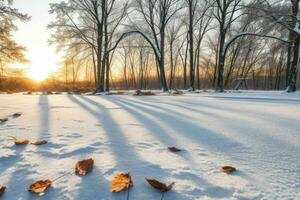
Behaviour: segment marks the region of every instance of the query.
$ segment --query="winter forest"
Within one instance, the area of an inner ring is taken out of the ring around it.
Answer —
[[[220,200],[300,200],[300,91],[300,13],[299,0],[0,0],[0,200]]]
[[[54,18],[49,24],[45,24],[51,32],[51,36],[48,40],[49,44],[53,45],[62,56],[59,62],[60,67],[46,78],[44,86],[46,90],[78,90],[103,92],[112,89],[118,90],[139,89],[162,89],[166,92],[170,89],[188,89],[192,91],[199,89],[214,89],[221,92],[228,89],[283,90],[294,92],[298,83],[297,79],[299,46],[298,42],[299,28],[298,17],[299,2],[292,0],[255,0],[251,1],[235,0],[220,1],[216,0],[104,0],[72,0],[49,4],[49,12]],[[15,20],[30,21],[30,16],[14,9],[12,3],[1,1],[1,70],[0,83],[2,90],[6,87],[20,87],[19,89],[34,89],[33,85],[21,80],[23,73],[19,70],[8,68],[10,62],[27,62],[25,55],[26,48],[15,43],[12,37],[12,32],[16,30]]]

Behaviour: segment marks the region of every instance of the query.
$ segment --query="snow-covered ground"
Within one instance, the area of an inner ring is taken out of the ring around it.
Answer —
[[[300,199],[300,93],[288,94],[281,92],[245,92],[220,94],[211,93],[189,94],[182,96],[173,96],[161,95],[148,97],[120,96],[46,95],[0,95],[0,116],[8,116],[16,112],[23,112],[20,118],[9,118],[8,122],[0,125],[0,186],[7,186],[7,192],[0,199],[11,200],[29,200],[33,199],[60,200],[70,199],[83,200],[126,200],[126,192],[115,194],[110,193],[110,181],[117,172],[130,172],[133,179],[134,186],[130,192],[130,200],[160,200],[161,194],[150,187],[145,181],[145,177],[152,178],[168,183],[175,182],[174,189],[165,195],[164,200],[232,199],[266,199],[271,200]],[[54,182],[53,187],[42,197],[30,194],[26,191],[31,183],[43,179],[54,179],[66,173],[74,171],[76,161],[91,157],[96,161],[93,172],[83,177],[70,174]],[[12,141],[8,136],[33,140],[42,139],[49,140],[48,144],[40,146],[14,146]],[[239,170],[230,176],[220,172],[220,166],[231,165]],[[167,151],[167,146],[174,146],[186,150],[177,154]]]

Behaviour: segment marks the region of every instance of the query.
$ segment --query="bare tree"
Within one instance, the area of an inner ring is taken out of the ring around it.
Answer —
[[[216,0],[215,5],[215,11],[216,11],[214,15],[219,25],[219,46],[218,61],[218,65],[217,82],[215,87],[216,91],[223,92],[224,90],[223,85],[224,85],[223,81],[225,60],[225,56],[223,54],[224,49],[226,40],[226,37],[229,30],[232,25],[240,16],[241,15],[237,12],[241,9],[241,6],[242,0]]]
[[[68,50],[79,47],[83,50],[79,53],[82,54],[85,52],[93,59],[94,66],[94,72],[96,76],[95,81],[97,84],[96,92],[103,92],[105,89],[105,78],[109,80],[109,66],[111,58],[108,50],[114,35],[126,14],[127,7],[127,3],[123,4],[116,0],[70,0],[66,2],[51,4],[51,8],[50,13],[56,14],[56,20],[49,25],[49,28],[56,28],[56,33],[52,35],[52,42],[58,44],[58,50]],[[109,90],[108,82],[106,82]]]

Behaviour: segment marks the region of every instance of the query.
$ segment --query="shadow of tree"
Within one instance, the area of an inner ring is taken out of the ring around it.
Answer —
[[[169,172],[163,171],[159,165],[152,164],[141,159],[139,155],[135,152],[133,147],[129,143],[125,133],[119,126],[119,125],[111,115],[109,111],[110,109],[102,104],[84,96],[68,96],[69,99],[88,112],[97,119],[102,126],[106,135],[110,142],[110,148],[115,158],[116,164],[115,166],[111,166],[111,169],[105,173],[111,178],[117,171],[130,172],[134,182],[134,186],[130,193],[131,199],[152,199],[156,198],[157,194],[149,191],[153,190],[145,183],[144,178],[147,177],[147,174],[158,174],[155,178],[162,179],[171,179],[173,175]],[[105,193],[111,197],[111,199],[124,199],[126,192],[118,194],[110,194],[109,191],[101,191],[100,194]],[[168,195],[165,199],[184,199],[184,197],[174,191]],[[92,108],[88,105],[95,106]],[[78,100],[81,99],[82,101]]]

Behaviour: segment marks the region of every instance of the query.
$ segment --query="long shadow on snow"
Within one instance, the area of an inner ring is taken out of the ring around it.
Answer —
[[[155,165],[142,160],[139,156],[129,144],[125,134],[119,126],[115,121],[109,112],[109,109],[99,103],[88,98],[83,96],[78,96],[78,98],[82,99],[85,103],[82,102],[73,96],[68,96],[70,100],[78,105],[95,117],[103,127],[106,135],[111,143],[110,147],[116,160],[116,166],[112,166],[112,168],[109,173],[116,173],[117,171],[130,172],[135,183],[133,188],[131,191],[130,200],[134,199],[138,200],[142,198],[151,199],[159,199],[160,194],[155,192],[145,183],[144,178],[147,177],[147,174],[156,174],[158,179],[161,178],[169,178],[172,176],[169,172],[163,171],[159,165]],[[176,199],[181,200],[186,198],[172,190],[165,198],[166,200],[169,199],[175,200]],[[113,199],[120,200],[125,198],[126,191],[119,194],[115,194],[107,193],[110,191],[104,191],[109,196]],[[86,103],[90,104],[96,107],[97,111],[90,108]],[[103,194],[103,191],[99,191],[99,195]],[[139,195],[143,195],[140,198]]]
[[[27,188],[33,181],[29,176],[36,173],[35,167],[39,166],[36,163],[32,163],[29,159],[32,157],[29,155],[37,152],[32,151],[33,146],[13,146],[13,147],[16,151],[16,155],[13,160],[15,161],[8,164],[11,166],[4,165],[9,168],[16,163],[18,164],[16,169],[11,175],[11,177],[9,183],[8,182],[6,186],[7,186],[8,190],[4,198],[11,199],[26,199],[37,198],[30,194],[26,191]],[[46,102],[46,104],[48,104],[47,97],[46,100],[42,94],[39,98],[39,104],[40,106],[42,102]],[[47,113],[46,112],[45,116],[42,116],[42,121],[44,121],[44,117],[45,117],[49,114]],[[49,193],[53,193],[53,190],[50,190]],[[43,126],[47,125],[44,122]],[[48,120],[48,118],[45,119]]]
[[[216,119],[223,118],[222,122],[226,122],[232,126],[232,129],[236,130],[240,130],[240,134],[244,134],[248,133],[244,131],[245,124],[248,122],[237,117],[242,114],[239,112],[228,111],[226,108],[221,110],[221,108],[219,109],[223,112],[227,112],[231,115],[234,115],[231,117],[225,116],[222,114],[215,112],[210,112],[204,111],[200,109],[187,107],[188,106],[183,106],[179,104],[173,103],[166,103],[166,105],[169,105],[177,107],[180,109],[184,108],[184,109],[197,114],[198,113],[212,117]],[[263,134],[255,129],[255,127],[251,126],[250,127],[248,123],[248,127],[247,131],[253,129],[252,134],[256,135],[256,140],[261,141],[257,139],[260,138],[262,139],[262,141],[267,141],[276,146],[283,146],[286,148],[297,148],[297,146],[291,145],[288,144],[280,140],[275,138],[270,135]],[[151,104],[144,102],[143,103],[143,104],[149,106],[166,110],[169,112],[173,111],[172,109],[164,108]],[[266,125],[269,121],[265,119],[260,117],[261,121],[266,121]],[[176,112],[177,115],[184,115],[185,117],[189,117],[188,116],[181,113]],[[198,104],[204,107],[208,107],[205,103],[204,105]],[[214,110],[219,111],[217,108],[210,107]],[[269,120],[271,121],[274,120],[275,116]],[[259,118],[259,115],[254,117],[257,118],[255,119]],[[236,121],[236,123],[232,123],[232,121]],[[141,102],[135,101],[136,103],[140,103]],[[228,109],[231,110],[233,109]],[[289,145],[288,147],[286,146]]]
[[[119,99],[118,101],[144,111],[154,116],[154,117],[159,116],[161,121],[168,125],[172,129],[180,134],[193,140],[201,143],[205,147],[213,152],[217,152],[221,154],[226,154],[228,157],[232,153],[247,148],[240,143],[233,141],[228,138],[216,133],[190,122],[184,118],[180,117],[181,113],[179,113],[171,109],[164,108],[151,104],[151,107],[154,107],[163,111],[159,113],[149,108],[144,106],[144,102],[138,102],[130,99],[131,102],[123,99]],[[184,134],[187,132],[192,134]],[[179,121],[182,123],[177,123]]]
[[[300,104],[300,99],[290,99],[280,98],[256,97],[251,97],[227,96],[204,96],[202,97],[207,97],[209,98],[225,100],[236,101],[254,102],[259,103],[264,103],[279,104],[277,103],[284,104]]]
[[[121,102],[113,98],[110,99],[110,100],[121,107],[133,116],[137,120],[147,129],[151,132],[153,136],[167,146],[171,146],[178,143],[177,142],[173,142],[175,139],[169,135],[166,131],[150,118],[146,116],[137,108]],[[204,195],[209,196],[213,198],[221,198],[228,197],[232,196],[233,192],[234,191],[214,185],[201,178],[197,175],[191,172],[182,172],[174,176],[178,179],[188,180],[193,182],[200,186],[200,185],[206,188],[202,190],[197,189],[189,193],[189,195],[197,196],[198,197]],[[188,164],[190,166],[194,166],[197,164],[193,160],[188,151],[183,153],[186,154],[182,156]],[[148,123],[143,123],[146,121]]]
[[[245,113],[241,113],[241,108],[239,104],[237,104],[233,107],[229,107],[224,104],[224,103],[220,105],[220,102],[216,103],[212,105],[204,101],[199,99],[200,100],[196,102],[198,103],[188,101],[180,100],[176,102],[182,102],[179,104],[168,102],[163,102],[160,104],[167,105],[172,105],[188,109],[192,111],[203,112],[205,111],[197,109],[197,107],[203,107],[212,109],[217,111],[220,110],[231,113],[235,113],[239,115],[243,114],[246,116],[250,117],[250,116],[255,118],[258,119],[258,118],[267,122],[274,122],[276,119],[276,124],[280,124],[281,126],[294,127],[298,125],[298,121],[294,119],[294,118],[281,116],[279,117],[274,116],[273,114],[268,112],[263,109],[258,110],[248,109],[243,112]],[[181,105],[184,104],[193,106],[193,108],[189,108],[188,106]]]
[[[127,104],[132,104],[132,107],[142,109],[149,114],[153,113],[153,116],[162,115],[166,115],[166,118],[159,118],[165,121],[172,120],[172,118],[176,118],[176,120],[173,120],[174,122],[179,120],[183,120],[173,116],[178,116],[182,115],[182,113],[176,112],[171,109],[165,108],[151,104],[145,102],[145,101],[141,102],[131,99],[130,98],[130,102],[134,102],[136,103],[131,103],[127,102]],[[227,148],[223,151],[226,152],[226,156],[230,156],[233,160],[240,159],[240,155],[236,155],[245,151],[243,150],[249,150],[248,146],[246,149],[246,147],[243,149],[235,149],[237,150],[232,149],[228,153]],[[253,161],[254,163],[257,162],[257,158],[254,156],[257,154],[253,153],[255,154],[247,154],[247,155],[251,156],[247,158],[247,157],[243,158],[243,160],[245,164],[245,166],[249,164],[249,159]],[[284,146],[286,146],[279,140],[270,138],[266,136],[261,136],[258,132],[257,134],[257,138],[261,137],[265,140],[269,140],[274,143],[278,143]],[[207,115],[211,115],[215,118],[217,119],[221,117],[222,118],[224,118],[224,116],[216,114],[205,112],[203,112]],[[149,108],[151,108],[160,109],[166,111],[164,112],[160,112],[156,114],[154,113],[156,112]],[[241,176],[249,180],[253,179],[247,175],[248,174],[240,173]],[[239,130],[243,124],[245,123],[242,123],[242,125],[236,124],[234,128]],[[183,127],[188,127],[191,125],[183,125]],[[228,119],[224,119],[229,122],[232,120]],[[175,124],[177,123],[170,123],[171,126]],[[295,148],[290,146],[287,148],[291,148],[295,149]],[[190,111],[191,111],[195,112],[196,111],[191,109]],[[177,104],[178,108],[180,108],[179,104],[178,106]],[[185,116],[186,119],[189,116]],[[241,154],[245,156],[245,153]],[[272,154],[269,156],[272,157]],[[218,144],[219,142],[215,143]],[[274,145],[277,146],[279,145]]]
[[[51,140],[53,136],[50,132],[51,132],[51,128],[50,124],[51,120],[51,116],[48,96],[46,95],[40,95],[39,100],[39,109],[40,123],[39,127],[38,138],[33,138],[36,140],[47,140],[48,142],[47,144],[40,146],[35,146],[35,151],[33,152],[42,156],[46,159],[57,159],[59,155],[60,154],[54,153],[52,152],[62,147],[63,145],[56,144],[51,141]]]

